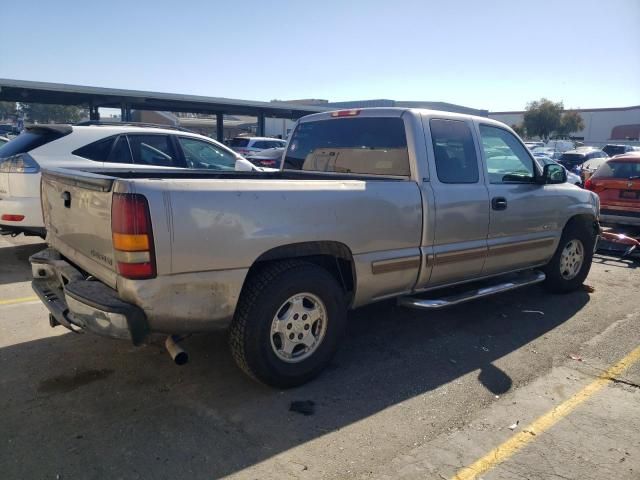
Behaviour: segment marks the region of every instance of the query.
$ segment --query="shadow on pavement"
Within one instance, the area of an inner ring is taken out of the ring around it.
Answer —
[[[33,244],[18,245],[0,248],[0,284],[8,284],[18,282],[30,281],[32,277],[28,259],[31,255],[46,248],[46,243],[37,243]]]
[[[553,297],[537,287],[533,287],[433,313],[400,309],[391,303],[376,304],[351,313],[344,344],[332,365],[319,379],[299,388],[283,392],[264,387],[246,378],[233,364],[223,332],[192,337],[184,342],[193,361],[185,367],[174,367],[165,351],[157,344],[136,348],[125,342],[71,333],[15,345],[0,349],[1,381],[0,411],[2,416],[0,460],[4,478],[43,478],[60,474],[62,478],[216,478],[237,472],[291,448],[364,419],[398,403],[434,389],[471,372],[479,371],[479,381],[495,395],[511,389],[512,379],[492,363],[567,321],[589,301],[585,292]],[[291,400],[314,400],[316,414],[306,417],[288,410]],[[545,315],[521,313],[526,308],[545,311]]]

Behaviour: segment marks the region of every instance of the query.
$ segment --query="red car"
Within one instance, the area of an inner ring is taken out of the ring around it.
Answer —
[[[640,226],[640,152],[634,152],[613,157],[601,166],[596,171],[585,183],[584,187],[598,194],[601,202],[600,219],[604,223]]]

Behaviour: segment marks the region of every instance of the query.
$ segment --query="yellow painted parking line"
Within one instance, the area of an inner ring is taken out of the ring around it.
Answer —
[[[632,365],[640,359],[640,345],[604,372],[594,381],[575,394],[564,402],[535,420],[521,431],[470,465],[459,470],[452,480],[473,480],[492,469],[512,456],[531,442],[539,435],[553,426],[586,400],[595,394],[611,381],[620,375]]]
[[[0,300],[0,306],[3,305],[10,305],[24,303],[39,300],[39,297],[35,296],[31,296],[29,297],[25,297],[6,300]]]

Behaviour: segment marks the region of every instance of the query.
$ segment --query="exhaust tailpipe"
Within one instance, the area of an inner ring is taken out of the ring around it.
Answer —
[[[177,336],[173,335],[168,335],[165,341],[165,347],[171,357],[177,366],[183,365],[187,363],[189,358],[187,353],[177,342],[181,340],[181,338]]]

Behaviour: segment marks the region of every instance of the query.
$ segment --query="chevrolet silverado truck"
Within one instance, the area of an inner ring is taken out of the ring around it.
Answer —
[[[597,195],[567,183],[565,169],[555,164],[540,166],[511,128],[487,118],[419,109],[381,108],[326,112],[299,119],[281,160],[281,169],[273,172],[78,170],[52,169],[42,172],[42,201],[49,248],[31,257],[34,289],[50,312],[49,323],[140,343],[155,334],[167,334],[167,347],[176,358],[182,336],[228,326],[231,352],[240,367],[252,377],[271,386],[286,387],[302,384],[320,373],[334,355],[346,324],[347,310],[392,297],[405,307],[432,310],[538,282],[554,293],[578,289],[589,272],[598,230],[599,201]]]

